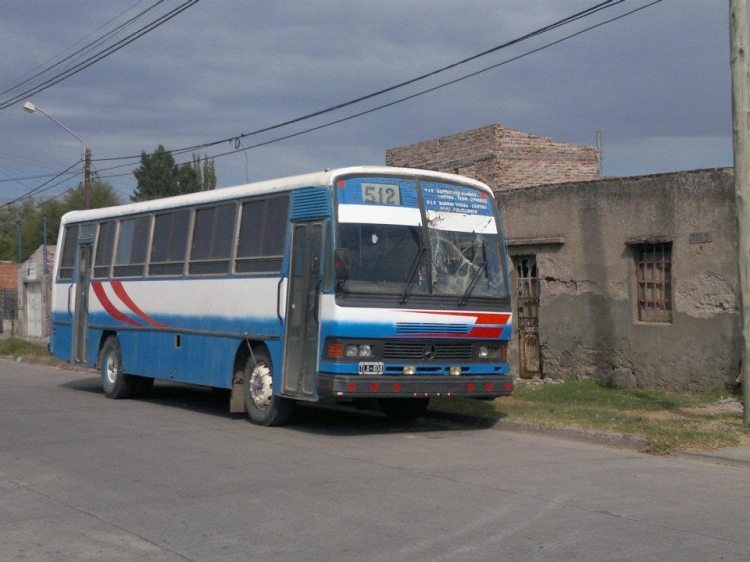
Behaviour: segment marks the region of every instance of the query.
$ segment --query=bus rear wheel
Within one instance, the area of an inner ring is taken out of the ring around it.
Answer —
[[[113,399],[126,399],[132,397],[135,379],[132,375],[125,374],[123,369],[121,349],[117,336],[109,336],[103,346],[100,355],[99,364],[101,368],[102,382],[103,389],[106,397]]]
[[[292,412],[294,403],[273,393],[273,371],[271,358],[267,348],[261,346],[254,349],[246,364],[244,372],[244,395],[246,409],[251,422],[263,426],[276,426],[285,424]]]
[[[421,416],[426,410],[429,404],[430,398],[380,398],[379,403],[381,411],[388,417],[395,420],[414,420]]]

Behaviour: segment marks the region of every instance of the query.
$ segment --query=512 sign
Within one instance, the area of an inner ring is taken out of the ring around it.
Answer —
[[[399,186],[386,184],[362,183],[361,188],[363,201],[367,203],[373,203],[383,205],[400,205],[400,190]]]

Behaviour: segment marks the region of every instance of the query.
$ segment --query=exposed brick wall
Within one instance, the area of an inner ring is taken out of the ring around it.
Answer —
[[[386,150],[386,165],[416,167],[461,174],[485,182],[495,190],[505,190],[536,185],[592,180],[600,178],[598,154],[595,148],[570,144],[491,124],[481,128],[401,147]]]
[[[9,289],[16,290],[18,287],[18,264],[13,262],[0,262],[0,289]]]

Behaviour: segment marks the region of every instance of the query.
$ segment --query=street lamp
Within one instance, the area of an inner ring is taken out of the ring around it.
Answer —
[[[84,173],[83,183],[84,191],[84,205],[85,209],[89,209],[90,205],[90,164],[91,158],[90,149],[87,149],[83,140],[64,125],[47,113],[38,107],[33,102],[29,101],[22,106],[25,112],[32,114],[38,111],[38,112],[44,115],[77,139],[81,143],[83,151]]]

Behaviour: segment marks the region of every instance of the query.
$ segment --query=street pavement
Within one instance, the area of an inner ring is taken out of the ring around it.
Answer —
[[[322,561],[615,561],[749,560],[750,552],[747,516],[750,499],[750,469],[745,450],[722,452],[726,457],[649,456],[630,449],[506,430],[489,419],[458,419],[436,413],[415,424],[397,423],[372,414],[304,407],[286,428],[259,428],[226,411],[225,396],[197,387],[157,383],[152,399],[115,401],[104,398],[96,375],[0,360],[0,561],[17,561]]]

